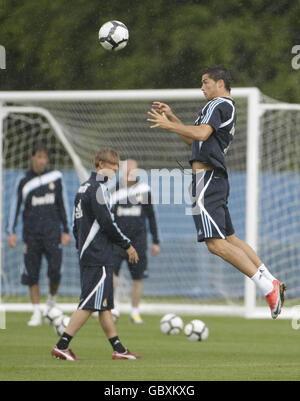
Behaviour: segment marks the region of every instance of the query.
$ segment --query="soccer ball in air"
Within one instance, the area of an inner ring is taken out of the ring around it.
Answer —
[[[70,317],[66,315],[61,315],[54,320],[53,323],[54,330],[58,336],[62,336],[70,321]]]
[[[119,21],[114,20],[104,23],[106,24],[102,25],[99,31],[99,39],[102,46],[107,50],[114,51],[118,51],[122,49],[127,45],[129,37],[129,32],[125,24]]]
[[[48,325],[52,325],[54,321],[55,320],[64,314],[63,313],[58,307],[54,306],[54,307],[49,308],[45,310],[44,315],[44,320]]]
[[[117,323],[118,320],[120,316],[120,312],[116,309],[112,309],[111,311],[114,322]]]
[[[183,327],[183,321],[180,317],[173,313],[169,313],[162,317],[162,318],[160,322],[160,328],[163,333],[173,335],[178,334],[182,331]]]
[[[184,331],[185,334],[188,340],[193,341],[202,341],[206,340],[209,334],[209,330],[205,323],[203,321],[195,319],[190,322],[185,326]]]

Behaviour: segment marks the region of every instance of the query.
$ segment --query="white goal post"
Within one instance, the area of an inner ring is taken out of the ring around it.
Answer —
[[[79,181],[85,180],[92,168],[93,153],[101,146],[115,147],[123,158],[132,157],[140,161],[140,167],[148,171],[177,168],[176,159],[186,163],[189,153],[177,139],[171,144],[168,136],[150,130],[146,121],[147,113],[153,100],[167,101],[186,124],[192,124],[204,100],[201,89],[169,89],[167,90],[62,91],[0,92],[0,161],[1,165],[0,190],[8,191],[8,180],[15,181],[17,173],[26,168],[24,161],[28,155],[30,145],[45,135],[54,150],[53,166],[64,170],[72,182],[69,189],[71,196],[76,186],[71,170],[76,171]],[[259,254],[262,249],[268,263],[274,260],[275,251],[286,243],[278,210],[274,239],[269,249],[261,234],[267,226],[266,237],[274,230],[272,215],[266,218],[262,203],[272,210],[272,198],[278,196],[278,205],[285,207],[285,199],[289,210],[285,225],[300,218],[294,203],[291,208],[289,201],[296,202],[300,199],[293,193],[286,193],[286,199],[279,197],[282,190],[276,183],[285,180],[289,192],[293,191],[294,183],[299,179],[300,171],[292,149],[294,138],[300,137],[300,105],[280,103],[266,97],[256,88],[232,88],[232,95],[237,103],[238,115],[236,135],[228,153],[230,177],[234,183],[232,189],[234,220],[243,237]],[[142,306],[142,313],[152,313],[175,312],[189,314],[214,314],[253,317],[269,317],[269,310],[261,301],[251,280],[242,278],[233,268],[223,264],[203,251],[204,245],[196,244],[190,245],[196,238],[188,216],[179,221],[178,208],[158,204],[159,224],[162,235],[162,256],[155,261],[149,258],[150,270],[153,263],[153,280],[150,273]],[[10,264],[17,264],[11,251],[6,249],[5,226],[8,200],[14,190],[10,189],[8,198],[1,197],[0,299],[5,310],[31,310],[31,305],[5,302],[9,295],[21,295],[16,283],[9,275]],[[292,285],[292,296],[280,317],[292,317],[293,306],[300,295],[300,284]],[[284,252],[285,269],[297,261],[300,249],[293,242],[288,244],[289,252]],[[79,271],[74,269],[67,273],[70,287],[74,291],[66,295],[79,295],[78,281],[72,281]],[[180,236],[182,231],[186,241],[181,249],[174,245],[175,235]],[[129,300],[122,301],[122,290],[119,305],[121,312],[129,312]],[[66,264],[76,265],[76,254],[74,248],[67,257]],[[130,288],[126,274],[121,280],[125,292]],[[75,308],[76,304],[61,304],[64,310],[69,311]],[[286,270],[282,271],[276,268],[276,272],[286,280]],[[288,136],[292,139],[287,143],[280,139]],[[293,227],[296,237],[299,233],[297,227]],[[293,278],[297,273],[297,268],[293,267]],[[19,161],[15,152],[22,153]],[[177,286],[179,281],[185,288]],[[278,133],[278,137],[274,138],[274,132]],[[298,149],[298,142],[293,145]],[[196,284],[196,277],[201,284]]]

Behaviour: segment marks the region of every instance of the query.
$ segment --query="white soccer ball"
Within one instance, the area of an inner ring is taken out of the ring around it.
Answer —
[[[61,315],[54,320],[53,323],[54,330],[58,336],[62,336],[70,321],[70,317],[66,315]]]
[[[50,308],[49,308],[45,310],[44,315],[44,320],[48,325],[52,325],[54,321],[54,320],[63,315],[63,311],[57,307],[55,306]]]
[[[193,341],[202,341],[206,340],[209,334],[209,330],[205,323],[201,320],[195,319],[190,322],[185,326],[184,331],[185,334],[188,340]]]
[[[178,334],[182,331],[183,327],[183,321],[180,317],[173,313],[169,313],[169,314],[164,315],[160,322],[160,328],[163,333],[173,335]]]
[[[111,311],[114,322],[117,323],[118,320],[120,316],[120,312],[116,309],[112,309]]]
[[[107,50],[114,51],[118,51],[122,49],[127,45],[129,38],[129,32],[125,24],[119,21],[114,20],[104,23],[106,24],[102,25],[99,31],[99,40],[101,45]]]

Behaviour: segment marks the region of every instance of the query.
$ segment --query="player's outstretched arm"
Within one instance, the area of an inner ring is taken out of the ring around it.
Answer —
[[[165,116],[170,120],[168,121],[175,122],[181,124],[182,124],[181,120],[175,115],[169,105],[166,104],[158,101],[154,101],[152,104],[152,108],[158,112],[159,114],[163,114],[164,112]]]
[[[213,133],[213,129],[210,125],[206,124],[202,124],[198,126],[193,126],[185,125],[181,123],[173,122],[169,120],[164,112],[161,114],[152,108],[151,111],[148,111],[148,115],[151,117],[146,120],[153,123],[149,128],[161,128],[173,132],[177,134],[181,137],[188,138],[184,141],[191,144],[193,140],[205,141]]]
[[[171,122],[175,123],[179,125],[183,125],[182,121],[174,114],[169,105],[166,104],[158,101],[154,101],[152,104],[152,110],[154,110],[161,115],[165,117]],[[181,135],[179,135],[181,140],[191,147],[192,144],[192,139],[189,138]],[[148,121],[150,121],[149,118]]]

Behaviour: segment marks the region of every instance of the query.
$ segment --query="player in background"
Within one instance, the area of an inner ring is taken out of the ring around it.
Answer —
[[[8,225],[8,245],[12,248],[16,248],[17,244],[16,228],[21,206],[23,205],[24,268],[21,278],[21,284],[29,286],[30,297],[33,307],[33,314],[27,325],[32,326],[42,325],[42,313],[40,307],[40,298],[39,275],[41,266],[42,256],[46,257],[48,264],[49,292],[47,304],[49,308],[55,305],[57,292],[61,278],[62,250],[62,245],[68,245],[70,240],[68,220],[66,211],[68,207],[63,185],[62,173],[56,170],[48,170],[48,149],[42,144],[37,144],[32,151],[31,160],[31,167],[17,183],[17,188],[11,203]]]
[[[122,262],[126,259],[132,280],[131,297],[131,322],[142,325],[143,321],[140,315],[139,307],[143,291],[143,284],[142,280],[148,277],[147,262],[147,222],[148,220],[152,241],[151,256],[157,256],[160,251],[158,233],[154,209],[151,203],[151,196],[150,187],[139,179],[138,174],[138,164],[136,160],[130,159],[125,161],[122,167],[122,172],[121,179],[117,184],[114,192],[111,193],[112,210],[114,214],[116,222],[124,234],[130,238],[139,256],[139,262],[135,264],[130,263],[125,251],[116,245],[114,248],[114,257],[113,261],[114,269],[114,289],[116,289],[117,281]]]
[[[112,249],[113,244],[117,244],[127,252],[130,263],[137,263],[139,259],[136,251],[129,240],[121,231],[115,222],[109,203],[108,180],[114,178],[119,166],[119,156],[113,149],[101,149],[96,155],[94,161],[96,169],[91,175],[89,179],[79,187],[74,204],[73,232],[76,240],[76,246],[78,250],[81,281],[81,293],[78,308],[73,314],[65,331],[58,342],[53,348],[51,352],[54,357],[66,360],[77,360],[74,354],[69,348],[70,342],[74,336],[86,322],[94,311],[98,311],[99,321],[113,349],[113,359],[137,359],[141,356],[132,353],[122,345],[118,337],[111,312],[114,306],[113,301],[113,282]]]
[[[236,116],[235,103],[230,94],[230,74],[223,66],[213,66],[204,70],[202,74],[202,90],[207,102],[200,112],[194,126],[184,125],[167,104],[156,101],[152,104],[152,109],[148,113],[148,121],[152,123],[151,128],[161,128],[176,134],[188,145],[192,147],[192,155],[190,161],[193,172],[192,190],[193,208],[193,214],[199,241],[205,241],[209,251],[221,257],[249,277],[264,294],[271,310],[271,314],[274,319],[280,314],[284,298],[285,285],[274,277],[260,259],[256,253],[250,246],[235,235],[227,204],[229,193],[228,173],[225,164],[225,155],[234,135]]]

